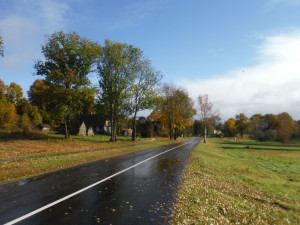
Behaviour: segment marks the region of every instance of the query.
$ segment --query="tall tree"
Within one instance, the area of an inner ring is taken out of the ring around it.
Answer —
[[[25,117],[25,121],[27,121],[27,117],[30,122],[29,125],[30,125],[28,129],[23,130],[26,131],[30,130],[31,127],[36,127],[37,125],[42,123],[42,117],[39,110],[37,106],[34,106],[29,103],[26,99],[23,99],[19,104],[17,107],[17,111],[18,115],[21,115],[21,120],[23,120]],[[26,114],[27,115],[23,117],[24,114]],[[25,128],[22,126],[21,126],[21,128]],[[22,121],[21,122],[22,125]]]
[[[7,128],[12,128],[16,125],[17,117],[16,109],[15,104],[14,104],[8,100],[7,95],[8,86],[4,84],[4,83],[0,78],[0,127]]]
[[[225,120],[224,127],[224,134],[227,136],[232,137],[236,136],[236,135],[238,132],[236,126],[236,120],[232,118],[228,119],[226,122]]]
[[[28,92],[28,97],[29,101],[32,105],[37,106],[40,112],[44,122],[47,123],[51,124],[51,126],[55,126],[55,119],[57,119],[55,115],[55,114],[50,113],[53,112],[52,108],[55,107],[55,102],[51,102],[51,92],[50,88],[43,79],[38,79],[34,81],[34,82],[30,87],[30,88]]]
[[[262,137],[263,131],[263,116],[260,114],[256,114],[250,117],[252,118],[250,118],[251,126],[252,136],[255,137],[256,141],[257,141]]]
[[[184,128],[192,125],[191,118],[196,114],[196,110],[193,107],[193,102],[191,98],[190,98],[185,90],[175,88],[171,85],[165,84],[162,89],[163,95],[160,108],[161,114],[161,118],[162,122],[168,126],[169,130],[169,134],[170,140],[176,139],[180,130]]]
[[[173,126],[175,114],[175,105],[176,103],[174,97],[175,87],[174,87],[171,85],[165,84],[162,89],[163,97],[162,95],[160,109],[161,115],[161,119],[164,124],[166,124],[169,129],[169,137],[171,141],[174,137],[173,129],[174,125]]]
[[[49,88],[51,88],[47,85],[45,80],[41,79],[38,79],[34,81],[34,82],[30,87],[29,91],[28,92],[28,98],[30,103],[36,106],[40,109],[42,110],[46,110],[47,108],[47,104],[48,104],[50,99],[47,98],[51,97],[49,95]]]
[[[135,80],[132,89],[132,94],[133,94],[132,98],[131,107],[133,111],[132,136],[132,141],[135,141],[136,137],[136,117],[138,112],[142,110],[148,109],[154,106],[158,90],[158,84],[162,77],[161,73],[155,70],[151,65],[150,60],[143,60],[145,59],[139,61]]]
[[[193,135],[196,135],[198,138],[200,136],[201,130],[202,125],[200,120],[195,120],[193,126]]]
[[[99,44],[82,37],[75,33],[65,33],[61,31],[48,36],[47,42],[42,47],[42,52],[45,58],[44,62],[40,60],[36,62],[35,67],[37,75],[45,76],[45,83],[49,87],[48,91],[52,105],[50,109],[57,119],[64,123],[65,129],[65,137],[69,139],[69,134],[68,125],[71,119],[83,110],[80,103],[83,88],[90,84],[88,77],[88,74],[94,71],[94,66],[98,61],[100,55],[101,57],[101,48]]]
[[[237,115],[236,116],[236,127],[238,131],[240,134],[241,138],[243,138],[244,133],[248,131],[249,131],[250,126],[250,122],[248,117],[245,114],[241,113]]]
[[[174,94],[175,106],[174,127],[175,125],[174,139],[176,140],[179,134],[179,131],[190,128],[193,125],[192,118],[196,113],[196,111],[194,108],[194,103],[192,99],[191,99],[186,91],[182,89],[176,89]]]
[[[21,103],[23,97],[23,93],[22,89],[19,85],[14,82],[12,82],[9,86],[7,90],[7,95],[9,100],[13,103],[17,105]]]
[[[264,132],[268,130],[277,130],[279,122],[279,118],[278,115],[271,114],[267,114],[263,116],[263,119],[262,124],[263,130]]]
[[[220,118],[217,112],[213,111],[213,104],[209,101],[208,96],[207,94],[201,94],[203,95],[199,95],[197,99],[198,107],[198,113],[200,117],[200,119],[204,126],[203,126],[205,130],[205,133],[207,128],[210,123],[216,123],[216,121],[220,120]],[[206,139],[204,139],[204,144],[206,141]]]
[[[142,55],[142,51],[139,49],[130,45],[111,41],[107,39],[103,48],[103,54],[99,63],[98,66],[99,75],[100,95],[99,99],[103,109],[106,113],[109,118],[110,122],[111,130],[111,137],[110,141],[115,142],[117,139],[117,122],[119,118],[130,113],[130,99],[132,96],[132,92],[131,88],[135,78],[137,72],[137,68],[138,62]]]
[[[4,43],[1,35],[0,37],[0,56],[2,56],[3,58],[4,54]]]
[[[292,137],[294,133],[295,135],[298,131],[298,128],[296,123],[293,119],[288,113],[285,112],[278,115],[278,124],[277,137],[280,141],[284,142],[288,142]]]

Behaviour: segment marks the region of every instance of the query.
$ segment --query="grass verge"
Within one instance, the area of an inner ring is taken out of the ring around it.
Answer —
[[[171,224],[300,224],[300,152],[295,148],[289,149],[289,146],[283,146],[276,143],[261,144],[256,146],[256,149],[249,148],[249,142],[245,143],[237,143],[224,139],[209,139],[207,144],[200,143],[193,151],[188,165],[184,173],[184,181],[177,195],[177,203],[176,203]]]
[[[73,136],[70,140],[66,140],[59,136],[51,134],[51,135],[30,134],[25,136],[21,134],[17,134],[13,137],[9,136],[4,136],[0,142],[0,185],[39,175],[74,166],[103,159],[107,159],[113,157],[141,150],[165,145],[175,143],[174,141],[170,141],[166,138],[152,139],[140,139],[136,142],[131,142],[129,138],[121,137],[119,142],[113,143],[108,142],[109,138],[108,136],[98,135],[91,137],[83,137]],[[181,139],[175,142],[180,142],[187,139]]]

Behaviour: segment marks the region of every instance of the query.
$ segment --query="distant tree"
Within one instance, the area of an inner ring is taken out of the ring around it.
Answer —
[[[17,113],[22,116],[25,114],[26,114],[25,119],[26,122],[27,120],[27,116],[30,121],[29,125],[28,126],[30,125],[30,127],[31,128],[27,129],[27,125],[25,126],[26,128],[24,131],[27,131],[37,126],[37,125],[42,123],[42,117],[39,110],[37,106],[34,106],[29,103],[26,99],[23,99],[21,103],[17,106]],[[22,126],[21,124],[21,128],[24,128],[23,124]],[[25,123],[27,124],[27,122]],[[22,122],[21,123],[22,125]]]
[[[147,121],[143,122],[138,121],[137,126],[137,133],[139,133],[141,137],[146,138],[152,137],[153,135],[153,125],[151,121]]]
[[[23,96],[23,91],[21,87],[19,87],[21,86],[15,83],[16,82],[12,82],[9,86],[7,90],[7,94],[9,101],[17,105],[21,103]]]
[[[16,126],[17,119],[17,115],[15,105],[5,99],[2,99],[2,97],[0,97],[0,127],[5,128],[12,128]]]
[[[236,120],[232,118],[228,119],[226,122],[225,120],[224,127],[224,132],[225,136],[233,137],[237,135],[238,131],[236,125]]]
[[[78,107],[82,109],[80,112],[77,113],[80,115],[86,115],[95,113],[95,97],[97,94],[97,89],[94,87],[90,86],[86,86],[81,88],[80,94],[78,97]]]
[[[142,55],[142,51],[141,50],[130,45],[111,41],[107,39],[103,48],[103,54],[98,65],[100,91],[99,102],[101,104],[104,111],[109,118],[111,126],[111,141],[113,142],[117,140],[117,123],[119,118],[126,116],[128,116],[131,111],[130,104],[130,100],[132,96],[132,88],[138,68],[138,62]]]
[[[156,110],[158,110],[158,112],[156,111],[152,111],[148,117],[147,116],[147,120],[151,122],[153,125],[153,135],[156,136],[168,136],[168,133],[165,128],[162,122],[162,116],[160,112],[159,114],[160,110],[159,107],[156,107]]]
[[[16,108],[14,104],[10,102],[8,98],[7,99],[7,94],[8,86],[4,84],[4,83],[0,78],[0,127],[3,128],[12,128],[16,126],[17,117]]]
[[[256,139],[257,142],[263,135],[263,115],[259,114],[256,114],[254,115],[250,118],[251,125],[252,137]]]
[[[37,106],[42,117],[44,122],[51,124],[51,126],[55,126],[55,120],[57,120],[56,115],[51,113],[55,110],[51,109],[51,108],[55,107],[55,101],[51,101],[51,92],[50,88],[43,79],[38,79],[34,81],[34,82],[30,87],[29,91],[28,92],[28,97],[29,101],[33,106]]]
[[[210,127],[213,128],[216,124],[220,119],[219,115],[217,112],[213,111],[213,104],[209,101],[208,96],[207,94],[201,94],[203,95],[199,95],[197,99],[198,107],[198,113],[203,124],[203,127],[205,130]],[[206,140],[203,141],[206,142]]]
[[[298,131],[296,135],[297,135],[297,138],[300,138],[300,120],[296,121],[296,123],[298,127]]]
[[[237,130],[239,133],[241,138],[243,138],[244,133],[248,131],[249,131],[250,127],[250,123],[249,119],[245,114],[241,113],[237,115],[236,116],[236,126]]]
[[[221,123],[221,122],[217,124],[216,129],[217,130],[222,132],[223,134],[224,132],[224,127],[225,127],[224,123]]]
[[[34,81],[34,82],[30,87],[29,91],[28,92],[28,96],[29,102],[33,105],[37,106],[38,108],[42,110],[46,110],[51,97],[50,94],[50,89],[49,91],[50,86],[47,85],[45,80],[41,79],[38,79]]]
[[[161,117],[161,114],[155,111],[152,111],[148,117],[147,116],[147,120],[152,121],[152,122],[155,121],[160,121]]]
[[[200,120],[204,122],[204,125],[206,125],[207,121],[212,115],[213,111],[212,112],[213,106],[213,104],[209,101],[208,96],[207,94],[202,94],[204,95],[199,95],[197,99],[198,101],[198,112],[200,116]]]
[[[293,119],[288,113],[285,112],[278,115],[278,124],[277,137],[280,141],[284,142],[288,142],[292,137],[294,133],[295,135],[298,131],[298,128],[296,123]]]
[[[193,106],[193,102],[191,98],[190,98],[185,90],[179,89],[165,83],[162,90],[163,95],[161,99],[161,113],[162,117],[161,118],[162,122],[168,126],[169,130],[169,136],[171,140],[174,139],[176,140],[178,136],[180,130],[186,127],[191,127],[192,123],[191,118],[197,113]]]
[[[139,111],[151,108],[154,106],[158,91],[158,84],[162,77],[161,73],[155,70],[152,66],[149,60],[142,59],[138,61],[136,74],[133,85],[132,90],[133,97],[132,95],[131,107],[133,112],[132,135],[132,141],[135,141],[136,137],[136,116]]]
[[[0,36],[0,56],[2,56],[3,58],[4,54],[4,44],[2,36]]]
[[[263,116],[262,127],[264,132],[268,130],[277,130],[279,122],[279,117],[277,115],[271,114],[267,114]]]
[[[201,131],[201,126],[202,128],[201,123],[199,120],[195,120],[193,124],[193,135],[198,136],[199,138]]]
[[[24,132],[26,132],[30,131],[31,127],[31,124],[30,119],[27,113],[25,113],[21,116],[20,121],[20,125],[19,123],[20,128],[22,128]]]
[[[101,55],[101,48],[99,44],[82,37],[75,33],[65,33],[61,31],[48,36],[47,42],[42,47],[42,52],[45,58],[44,62],[40,60],[36,62],[35,67],[37,75],[45,76],[45,83],[49,88],[47,92],[49,95],[48,101],[51,112],[56,118],[56,120],[64,123],[65,131],[65,137],[69,139],[69,126],[70,120],[83,111],[82,105],[81,103],[84,87],[90,84],[88,77],[88,74],[94,71],[94,66]]]
[[[34,106],[32,106],[31,109],[29,116],[31,119],[33,126],[36,126],[42,123],[42,119],[43,119],[39,111],[38,107]]]

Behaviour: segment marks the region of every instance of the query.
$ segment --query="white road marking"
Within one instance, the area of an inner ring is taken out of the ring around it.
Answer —
[[[93,187],[110,179],[116,176],[133,168],[152,159],[168,152],[185,145],[190,143],[190,141],[187,142],[176,147],[174,147],[156,155],[151,157],[136,164],[118,172],[112,175],[101,180],[86,187],[75,192],[64,197],[46,205],[31,212],[25,215],[15,219],[9,222],[4,224],[5,225],[10,225],[15,224],[38,213],[47,209],[53,206],[70,198],[87,190]]]

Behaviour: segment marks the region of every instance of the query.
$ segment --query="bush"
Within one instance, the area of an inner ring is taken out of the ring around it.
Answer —
[[[269,130],[265,131],[259,139],[261,141],[276,141],[277,137],[277,131],[275,130]]]

